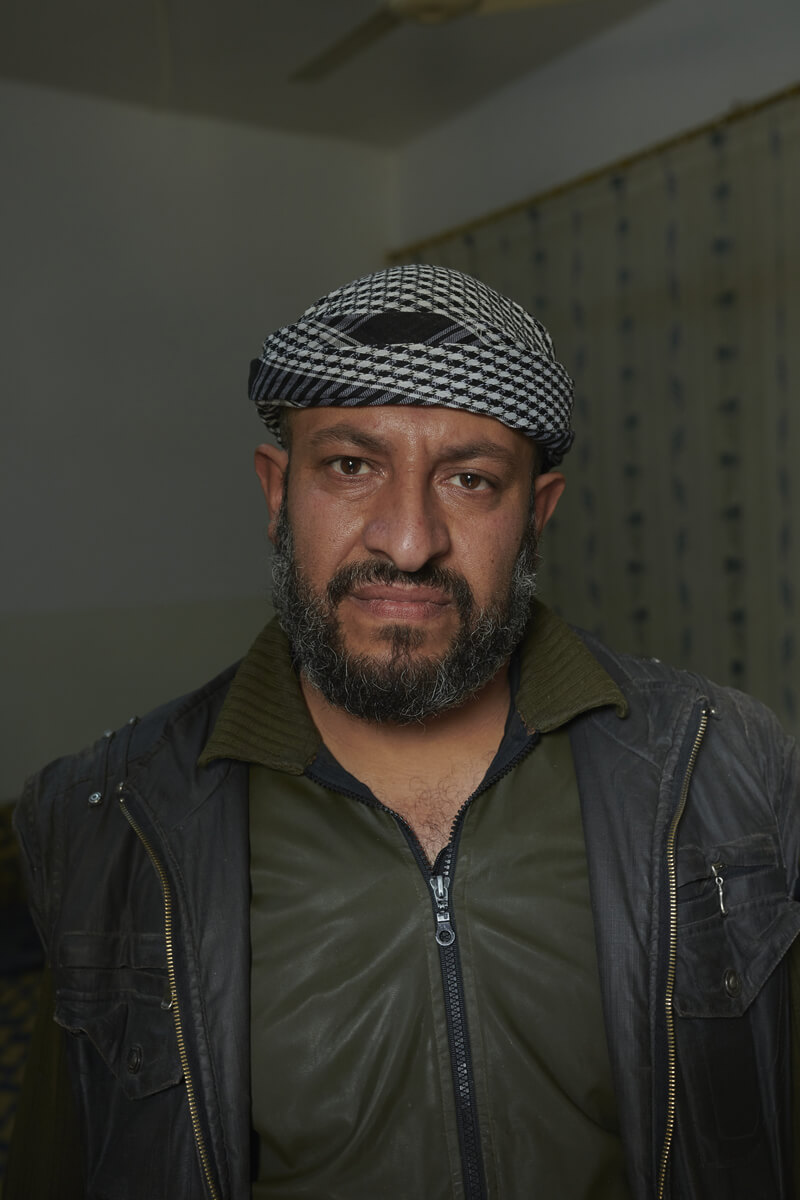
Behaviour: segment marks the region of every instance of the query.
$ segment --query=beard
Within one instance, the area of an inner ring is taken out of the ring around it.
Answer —
[[[386,560],[368,560],[339,568],[321,593],[311,588],[297,564],[285,499],[277,517],[272,568],[274,607],[290,645],[294,666],[331,704],[360,719],[380,723],[411,724],[461,704],[492,679],[522,639],[536,587],[537,539],[532,516],[509,580],[501,596],[484,609],[478,609],[466,578],[451,569],[428,565],[413,573],[403,572]],[[436,657],[416,653],[424,641],[424,631],[413,626],[388,623],[379,630],[376,638],[389,646],[381,656],[348,652],[337,613],[338,604],[353,588],[374,583],[430,586],[444,591],[452,600],[459,615],[459,627],[448,648]]]

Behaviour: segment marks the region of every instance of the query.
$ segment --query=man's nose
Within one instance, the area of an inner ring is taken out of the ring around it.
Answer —
[[[428,480],[416,478],[410,474],[387,483],[380,491],[364,531],[364,546],[370,553],[388,558],[398,569],[408,572],[418,571],[430,561],[442,558],[450,549],[450,534],[441,504]]]

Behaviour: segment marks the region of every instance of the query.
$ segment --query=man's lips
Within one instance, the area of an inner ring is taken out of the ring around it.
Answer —
[[[362,600],[384,600],[402,603],[422,603],[449,604],[451,600],[449,594],[440,589],[419,585],[377,584],[361,585],[354,588],[351,594],[354,598]]]
[[[358,608],[376,617],[394,620],[430,620],[441,615],[452,603],[452,598],[445,591],[433,587],[378,584],[358,585],[348,595]]]

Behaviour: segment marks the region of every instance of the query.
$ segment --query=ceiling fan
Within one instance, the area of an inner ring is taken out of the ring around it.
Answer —
[[[407,22],[432,25],[441,24],[468,14],[491,15],[515,10],[540,7],[565,3],[570,0],[384,0],[383,5],[343,37],[303,65],[290,76],[292,82],[313,83],[327,76],[382,37]]]

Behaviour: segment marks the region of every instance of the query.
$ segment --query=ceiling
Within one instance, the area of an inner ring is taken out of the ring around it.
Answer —
[[[184,113],[216,117],[297,133],[337,136],[377,146],[395,147],[478,102],[516,78],[646,7],[654,0],[576,0],[487,16],[469,15],[439,26],[403,24],[327,78],[315,83],[290,82],[292,72],[348,32],[381,6],[378,0],[6,0],[0,7],[0,77]]]

